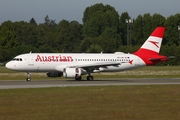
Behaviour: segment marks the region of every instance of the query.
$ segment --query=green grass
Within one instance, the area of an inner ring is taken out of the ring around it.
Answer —
[[[127,119],[136,120],[179,120],[180,116],[180,85],[141,85],[137,86],[113,86],[79,87],[62,87],[58,88],[56,87],[50,88],[16,89],[12,89],[0,90],[0,120],[43,120],[54,120],[58,119],[63,120],[106,120],[123,120]],[[174,66],[176,67],[171,66],[159,67],[154,66],[141,68],[135,70],[115,73],[109,73],[93,74],[94,77],[98,79],[101,78],[136,78],[148,77],[161,78],[180,78],[180,66]],[[0,80],[24,80],[26,77],[26,73],[15,72],[8,70],[4,67],[0,67]],[[45,73],[36,73],[32,74],[32,80],[57,79],[65,79],[63,78],[50,78],[46,77]]]
[[[55,119],[62,120],[122,120],[126,119],[137,120],[179,120],[180,116],[180,85],[146,85],[142,86],[111,86],[89,87],[73,87],[51,88],[46,88],[24,89],[18,89],[0,90],[0,120],[25,120],[50,120],[48,119],[57,120]]]
[[[0,73],[17,73],[14,71],[10,70],[3,66],[0,66]]]

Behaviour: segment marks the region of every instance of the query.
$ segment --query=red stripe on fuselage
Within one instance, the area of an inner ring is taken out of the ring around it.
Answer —
[[[166,61],[167,59],[167,57],[166,56],[162,56],[157,53],[157,52],[150,50],[142,48],[140,48],[137,52],[133,53],[135,55],[141,58],[146,64],[147,65],[152,65],[157,63]],[[156,59],[157,58],[159,59]],[[152,60],[153,59],[155,60]]]

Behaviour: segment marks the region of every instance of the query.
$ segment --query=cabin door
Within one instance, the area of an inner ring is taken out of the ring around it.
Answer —
[[[28,58],[28,64],[29,66],[33,66],[34,64],[33,56],[31,55],[29,55]]]

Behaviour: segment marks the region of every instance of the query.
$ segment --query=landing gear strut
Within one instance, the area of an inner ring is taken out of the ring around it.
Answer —
[[[31,81],[31,73],[28,72],[27,75],[26,81]]]

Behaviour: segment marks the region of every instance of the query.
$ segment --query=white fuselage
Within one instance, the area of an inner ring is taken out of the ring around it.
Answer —
[[[144,61],[142,59],[135,55],[131,54],[123,54],[118,52],[114,54],[87,54],[81,53],[83,54],[71,53],[34,53],[24,54],[17,56],[11,61],[6,64],[6,67],[12,70],[14,70],[26,72],[45,72],[56,71],[63,72],[63,69],[69,67],[76,67],[83,68],[84,66],[92,68],[97,68],[97,64],[98,66],[100,71],[98,72],[108,72],[121,71],[135,68],[144,66],[146,65]],[[117,64],[115,63],[119,63],[118,65],[114,65],[112,64]]]

